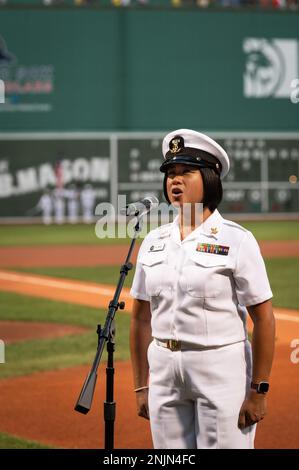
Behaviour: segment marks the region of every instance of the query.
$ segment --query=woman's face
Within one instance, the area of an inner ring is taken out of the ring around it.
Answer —
[[[167,189],[168,197],[172,205],[180,208],[185,203],[198,203],[203,201],[203,183],[200,171],[195,166],[184,164],[172,164],[167,171]]]

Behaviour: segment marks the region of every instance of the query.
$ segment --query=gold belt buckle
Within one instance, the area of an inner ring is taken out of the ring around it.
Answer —
[[[170,339],[172,340],[167,340],[167,348],[171,350],[172,351],[177,351],[181,350],[181,341]]]

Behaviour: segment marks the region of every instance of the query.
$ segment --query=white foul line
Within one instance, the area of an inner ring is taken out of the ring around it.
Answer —
[[[0,271],[0,280],[8,281],[31,284],[32,285],[37,285],[47,287],[51,287],[60,289],[65,290],[78,291],[88,293],[92,293],[113,296],[115,291],[113,288],[99,286],[99,287],[84,284],[74,281],[74,283],[70,282],[55,280],[47,278],[36,277],[28,275],[19,274],[11,273]],[[124,289],[123,294],[129,296]]]

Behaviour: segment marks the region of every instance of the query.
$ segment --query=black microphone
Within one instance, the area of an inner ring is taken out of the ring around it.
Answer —
[[[121,210],[121,214],[124,214],[128,216],[142,216],[149,212],[153,209],[158,207],[159,203],[159,201],[155,196],[151,196],[143,199],[137,202],[126,205],[126,208]]]

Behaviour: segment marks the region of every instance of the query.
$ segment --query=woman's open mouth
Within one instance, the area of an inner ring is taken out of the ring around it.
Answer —
[[[177,187],[173,187],[171,191],[173,196],[176,197],[177,197],[183,194],[183,191],[179,188]]]

